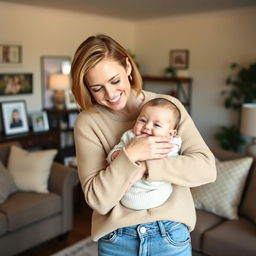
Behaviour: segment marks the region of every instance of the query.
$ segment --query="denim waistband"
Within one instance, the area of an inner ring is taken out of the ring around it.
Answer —
[[[156,221],[154,222],[146,223],[138,225],[136,225],[120,228],[116,230],[118,235],[126,234],[129,235],[137,237],[150,236],[150,235],[161,234],[162,237],[166,236],[166,232],[169,231],[174,228],[181,224],[182,223],[170,221]]]

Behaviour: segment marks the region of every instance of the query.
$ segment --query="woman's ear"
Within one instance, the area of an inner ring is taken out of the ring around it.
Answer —
[[[132,66],[127,56],[126,58],[126,70],[127,76],[131,75],[132,67]]]

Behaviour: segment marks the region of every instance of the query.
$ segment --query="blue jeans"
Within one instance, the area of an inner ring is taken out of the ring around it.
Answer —
[[[191,256],[192,254],[190,234],[186,225],[178,222],[166,221],[158,221],[154,222],[131,226],[118,229],[106,235],[99,240],[98,245],[98,256],[176,256]]]

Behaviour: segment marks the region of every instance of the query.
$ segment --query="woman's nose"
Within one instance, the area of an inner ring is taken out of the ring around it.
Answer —
[[[109,99],[112,99],[110,98],[114,96],[114,89],[110,86],[106,86],[105,89],[107,95]]]

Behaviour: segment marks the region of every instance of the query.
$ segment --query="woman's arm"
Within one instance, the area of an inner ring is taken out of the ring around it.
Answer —
[[[129,182],[141,168],[139,165],[130,160],[125,150],[121,151],[119,156],[110,165],[106,167],[107,142],[105,137],[99,137],[103,136],[98,125],[97,125],[91,120],[90,116],[85,116],[80,114],[75,122],[74,133],[78,166],[78,172],[81,185],[85,195],[85,199],[89,206],[100,214],[105,215],[116,205],[117,205],[124,194]]]
[[[147,160],[148,176],[148,180],[158,180],[167,181],[173,184],[179,185],[181,186],[192,187],[201,185],[215,181],[216,177],[216,172],[215,159],[212,153],[208,147],[203,140],[190,116],[188,114],[183,105],[177,100],[174,102],[180,110],[181,114],[181,121],[178,128],[178,133],[182,138],[183,143],[182,144],[180,154],[179,156],[172,158],[166,158],[159,160]]]

